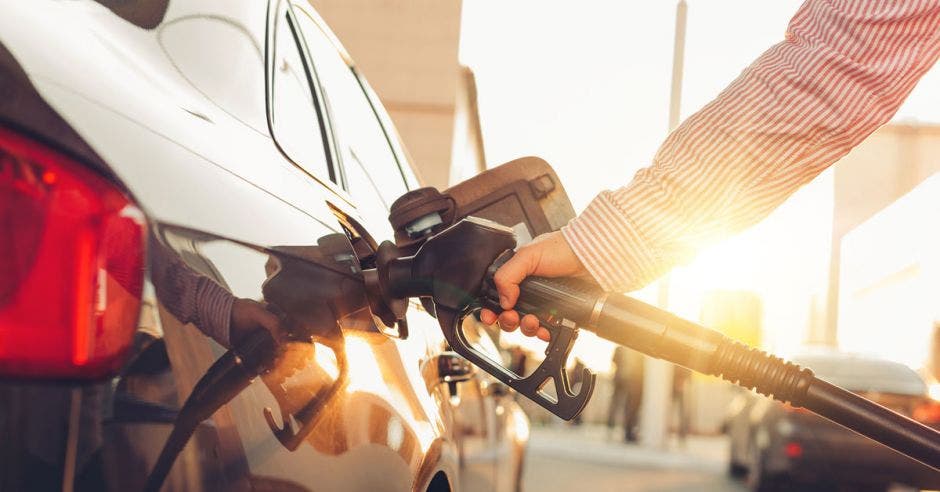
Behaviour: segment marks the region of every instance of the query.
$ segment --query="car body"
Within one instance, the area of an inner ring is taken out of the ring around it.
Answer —
[[[826,483],[843,486],[864,486],[865,490],[887,488],[892,482],[927,488],[936,488],[940,482],[940,474],[878,443],[803,409],[786,405],[743,390],[732,403],[727,428],[731,442],[729,467],[732,474],[747,475],[748,484],[755,490],[764,490],[783,483],[793,486]],[[938,404],[928,397],[926,385],[917,373],[901,364],[875,358],[831,352],[794,356],[793,361],[814,371],[816,376],[850,390],[907,416],[929,415]],[[940,422],[927,420],[926,424],[936,427]]]
[[[199,425],[168,475],[163,490],[518,490],[529,421],[498,382],[462,363],[446,346],[436,321],[414,302],[405,323],[387,329],[370,314],[349,279],[372,257],[376,243],[392,238],[387,208],[398,195],[419,186],[386,113],[343,49],[308,3],[283,0],[4,1],[0,18],[0,228],[0,247],[7,257],[0,310],[0,490],[140,490],[166,440],[178,411],[200,377],[226,350],[227,326],[237,326],[236,306],[260,306],[283,326],[299,327],[307,338],[289,343],[274,367]],[[96,271],[55,270],[44,258],[60,259],[74,251],[81,266],[85,243],[50,239],[55,220],[99,200],[105,207],[116,200],[121,203],[89,244],[114,255],[89,259]],[[97,329],[26,331],[14,321],[58,313],[55,299],[76,297],[96,300],[74,319],[95,319]],[[80,202],[55,194],[69,182],[82,189]],[[56,213],[39,221],[52,195],[65,200]],[[466,330],[477,330],[498,358],[496,345],[483,328],[469,320]],[[110,335],[111,323],[128,324],[127,334]],[[72,352],[62,363],[58,337]],[[29,362],[33,350],[50,359]],[[66,285],[74,272],[79,286]],[[13,312],[31,299],[36,305]]]

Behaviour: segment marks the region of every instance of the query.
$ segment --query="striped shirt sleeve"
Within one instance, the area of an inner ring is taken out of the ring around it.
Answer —
[[[940,1],[807,0],[789,24],[784,40],[767,50],[713,101],[692,116],[670,134],[658,151],[651,166],[640,170],[626,187],[600,193],[583,213],[563,228],[563,234],[588,271],[606,290],[629,291],[639,289],[681,262],[689,260],[699,248],[760,221],[801,186],[807,183],[890,119],[924,73],[933,65],[940,52]]]
[[[186,264],[181,257],[158,239],[151,235],[149,245],[151,253],[150,275],[159,301],[166,311],[183,324],[193,323],[201,332],[215,340],[224,347],[230,347],[230,332],[231,314],[235,299],[234,295],[213,280],[196,272]]]

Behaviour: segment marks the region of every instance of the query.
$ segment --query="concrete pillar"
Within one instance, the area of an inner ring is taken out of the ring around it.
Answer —
[[[645,445],[660,448],[665,446],[668,436],[670,418],[672,414],[671,408],[673,364],[665,361],[647,358],[644,376],[644,391],[640,419],[641,442]],[[686,0],[681,0],[677,3],[671,93],[669,112],[669,131],[675,130],[679,123],[684,60],[684,51],[687,11]],[[669,278],[666,277],[659,282],[658,307],[668,310],[669,300]]]
[[[664,448],[667,442],[671,413],[671,393],[673,370],[673,364],[659,359],[646,358],[644,381],[644,390],[640,418],[640,438],[643,445],[656,448]]]

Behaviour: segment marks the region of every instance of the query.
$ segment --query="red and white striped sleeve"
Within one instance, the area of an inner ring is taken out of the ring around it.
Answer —
[[[638,289],[694,255],[695,251],[721,237],[754,224],[891,118],[924,73],[933,65],[940,52],[940,1],[809,0],[800,8],[790,23],[784,40],[764,53],[716,98],[671,133],[656,154],[652,166],[640,170],[626,187],[599,194],[583,213],[563,228],[563,235],[592,276],[607,290],[628,291]]]

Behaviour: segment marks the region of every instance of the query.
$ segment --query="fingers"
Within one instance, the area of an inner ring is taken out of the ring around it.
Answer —
[[[494,280],[499,296],[500,307],[505,311],[498,315],[490,310],[484,310],[479,319],[488,325],[498,321],[503,330],[512,332],[518,325],[524,335],[537,337],[545,341],[550,341],[550,332],[539,325],[537,318],[528,315],[521,318],[513,309],[519,297],[520,291],[519,285],[528,275],[537,275],[549,277],[568,276],[576,276],[586,273],[584,267],[559,231],[539,236],[529,244],[518,249],[515,253],[495,274]]]
[[[229,338],[230,343],[236,343],[252,331],[262,328],[266,330],[278,341],[282,340],[283,335],[279,316],[271,311],[265,305],[250,299],[235,299],[232,306],[230,315]]]
[[[520,327],[522,332],[527,336],[535,336],[540,326],[539,319],[535,316],[530,314],[526,314],[522,319],[520,323]]]
[[[545,328],[543,327],[539,327],[537,333],[537,337],[543,341],[548,342],[551,340],[550,332]]]
[[[260,327],[266,329],[276,341],[283,341],[285,334],[282,332],[280,318],[263,304],[253,302],[247,306],[245,325],[249,325],[246,329],[252,329],[255,327]],[[249,326],[254,324],[254,327]]]
[[[524,335],[529,336],[535,336],[544,341],[549,342],[551,338],[550,333],[547,329],[540,325],[538,318],[534,315],[528,314],[523,316],[521,321],[517,312],[512,310],[503,312],[498,315],[494,312],[488,309],[482,309],[480,312],[480,321],[488,326],[498,322],[501,329],[509,333],[519,327]]]
[[[480,312],[480,321],[485,324],[488,325],[498,322],[501,329],[508,332],[513,331],[519,324],[519,320],[518,313],[514,311],[503,311],[498,315],[490,309],[482,309]]]
[[[507,310],[512,308],[518,299],[519,293],[519,283],[527,277],[532,271],[532,264],[531,256],[526,249],[521,249],[501,267],[499,269],[494,276],[494,282],[499,293],[501,307]]]
[[[518,312],[511,310],[507,310],[499,314],[498,319],[499,324],[502,329],[507,332],[515,330],[519,325],[520,320]]]

